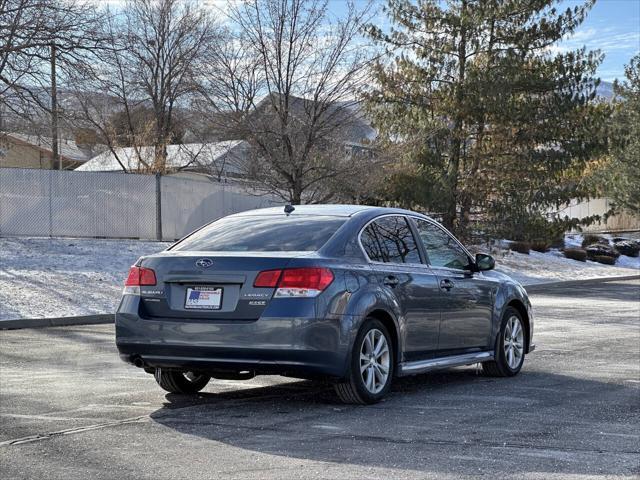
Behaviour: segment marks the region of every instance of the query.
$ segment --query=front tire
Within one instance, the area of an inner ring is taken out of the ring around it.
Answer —
[[[204,388],[210,380],[210,376],[194,373],[196,372],[185,372],[169,370],[164,370],[160,368],[155,369],[154,377],[159,386],[170,393],[185,394],[193,394],[198,392]]]
[[[525,354],[525,325],[521,315],[515,308],[508,307],[504,313],[500,331],[496,342],[495,357],[493,361],[486,362],[482,363],[482,367],[485,374],[489,376],[500,377],[508,377],[517,375],[520,371],[524,362]]]
[[[372,404],[381,400],[389,390],[392,382],[395,366],[393,345],[388,330],[379,320],[372,318],[367,318],[358,333],[353,347],[348,378],[342,382],[335,384],[336,393],[342,402],[350,404]]]

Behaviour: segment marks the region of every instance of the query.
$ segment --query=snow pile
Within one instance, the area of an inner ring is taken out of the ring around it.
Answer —
[[[499,248],[498,253],[494,253],[496,260],[496,269],[512,277],[524,285],[529,285],[557,281],[577,280],[608,277],[625,276],[640,274],[640,257],[630,257],[622,255],[617,260],[615,265],[605,265],[590,261],[582,262],[566,258],[560,250],[553,249],[546,253],[537,252],[532,250],[529,255],[508,251],[508,241],[503,240],[497,243]],[[565,248],[582,248],[583,235],[578,234],[566,234],[565,239]],[[599,235],[610,240],[612,235]]]
[[[166,249],[168,243],[123,240],[22,238],[0,238],[0,319],[33,318],[46,318],[110,313],[115,311],[129,267],[141,256]]]
[[[556,281],[563,281],[633,275],[640,274],[640,265],[637,258],[621,257],[615,266],[605,265],[591,261],[583,262],[565,258],[561,251],[553,250],[546,253],[531,251],[529,255],[508,251],[495,254],[496,264],[496,270],[507,274],[524,285],[530,285]],[[629,260],[621,262],[623,258]]]

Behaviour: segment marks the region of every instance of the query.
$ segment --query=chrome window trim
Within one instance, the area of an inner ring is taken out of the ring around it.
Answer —
[[[361,241],[361,236],[364,230],[372,223],[381,218],[393,216],[394,217],[400,217],[404,218],[407,223],[407,225],[410,229],[413,237],[413,231],[409,222],[409,217],[407,214],[399,213],[389,213],[377,216],[367,222],[360,230],[357,237],[358,243],[362,252],[366,259],[369,264],[384,265],[394,265],[415,266],[424,267],[428,263],[404,263],[384,262],[374,261],[370,259]],[[414,238],[418,252],[421,257],[418,243],[419,239]]]

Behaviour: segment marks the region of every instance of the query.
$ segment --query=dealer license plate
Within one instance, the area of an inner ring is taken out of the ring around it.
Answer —
[[[218,287],[196,286],[187,288],[185,305],[185,309],[193,309],[216,310],[221,308],[223,289]]]

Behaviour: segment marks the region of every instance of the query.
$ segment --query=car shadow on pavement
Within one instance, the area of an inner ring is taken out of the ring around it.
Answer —
[[[637,386],[602,382],[538,371],[527,371],[512,379],[498,379],[481,376],[472,366],[396,380],[390,395],[381,403],[370,406],[340,405],[330,385],[305,381],[187,397],[169,394],[163,407],[151,414],[152,420],[176,432],[258,453],[319,461],[408,470],[470,474],[481,472],[509,472],[516,477],[526,473],[603,474],[638,474],[639,437],[631,420],[638,413]]]

